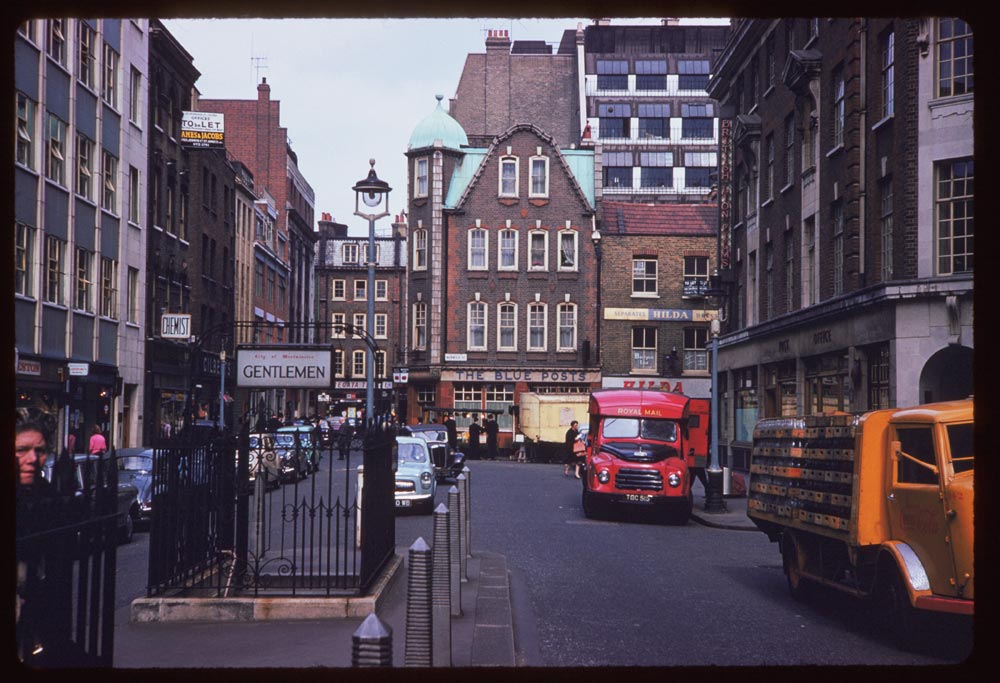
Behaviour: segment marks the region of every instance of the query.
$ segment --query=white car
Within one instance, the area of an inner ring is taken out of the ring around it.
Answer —
[[[397,460],[398,466],[395,478],[395,505],[398,510],[415,508],[427,515],[433,512],[437,481],[429,447],[426,441],[420,437],[397,436]]]

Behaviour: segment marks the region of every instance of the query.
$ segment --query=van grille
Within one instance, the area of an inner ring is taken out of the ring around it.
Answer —
[[[395,491],[406,492],[408,491],[411,492],[415,490],[415,483],[411,481],[405,480],[395,480]]]
[[[663,481],[661,473],[655,470],[637,469],[619,469],[616,474],[615,481],[615,487],[618,489],[633,489],[657,491],[662,490],[663,486]]]

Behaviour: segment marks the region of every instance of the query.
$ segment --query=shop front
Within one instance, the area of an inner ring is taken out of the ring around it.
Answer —
[[[37,423],[45,429],[50,439],[54,439],[60,448],[66,446],[66,434],[60,419],[60,412],[65,401],[64,392],[65,386],[62,378],[65,362],[21,354],[16,359],[15,392],[15,409],[19,419]]]

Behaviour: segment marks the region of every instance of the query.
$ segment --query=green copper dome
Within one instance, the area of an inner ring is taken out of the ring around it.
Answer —
[[[408,146],[409,150],[434,146],[435,141],[440,140],[445,148],[459,150],[464,146],[468,146],[468,139],[463,127],[442,108],[443,95],[435,95],[438,101],[437,108],[417,125],[411,135]]]

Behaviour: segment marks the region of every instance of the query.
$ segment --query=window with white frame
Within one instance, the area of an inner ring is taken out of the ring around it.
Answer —
[[[509,407],[513,405],[515,388],[514,384],[487,384],[485,388],[485,395],[486,409],[491,410],[497,410],[501,411],[496,417],[499,429],[510,429],[513,425],[512,417],[509,412]]]
[[[353,286],[354,290],[353,295],[354,300],[359,301],[367,300],[367,281],[364,279],[355,279],[353,282]]]
[[[844,144],[844,133],[846,109],[845,106],[845,90],[844,71],[842,66],[835,69],[833,79],[833,91],[832,95],[833,107],[833,142],[834,146],[839,146]]]
[[[77,247],[76,252],[76,275],[74,295],[74,308],[81,311],[93,312],[93,253],[88,250]]]
[[[517,305],[510,302],[503,302],[498,305],[497,329],[498,350],[505,351],[513,351],[517,349]]]
[[[704,296],[708,287],[709,269],[709,256],[691,255],[689,256],[684,256],[683,291],[683,296],[693,296],[695,297]]]
[[[64,306],[63,290],[64,286],[64,277],[65,241],[50,235],[45,236],[45,286],[43,294],[43,301]]]
[[[765,66],[766,86],[769,88],[775,85],[776,68],[775,57],[775,38],[773,32],[767,39],[765,45]]]
[[[880,36],[881,76],[881,114],[882,118],[893,116],[894,112],[894,30],[890,28]]]
[[[530,180],[529,197],[547,197],[549,193],[549,158],[542,156],[534,156],[530,158]]]
[[[937,37],[935,51],[937,82],[937,97],[950,97],[974,92],[973,68],[974,64],[973,35],[972,29],[966,21],[956,18],[936,18]]]
[[[15,293],[24,296],[33,296],[32,278],[33,272],[33,249],[35,230],[22,223],[15,223]]]
[[[103,51],[104,63],[102,86],[102,96],[104,101],[114,109],[118,109],[118,78],[119,54],[109,45],[105,42]]]
[[[631,152],[606,152],[603,156],[602,163],[603,185],[604,189],[631,189],[633,182],[633,161]]]
[[[142,127],[142,107],[141,103],[142,91],[142,75],[140,71],[133,66],[130,71],[129,121],[139,127]]]
[[[428,196],[428,158],[419,158],[414,160],[414,197],[424,197]]]
[[[362,338],[362,333],[367,331],[367,313],[354,313],[352,322],[354,330],[353,338],[358,339]]]
[[[96,32],[85,21],[79,20],[78,25],[78,63],[77,78],[88,88],[94,91],[95,87],[96,48],[95,50]]]
[[[379,280],[375,280],[375,301],[388,301],[388,281],[383,279]]]
[[[388,335],[388,315],[385,313],[376,313],[374,319],[374,338],[385,339]]]
[[[32,43],[37,43],[36,26],[36,22],[33,20],[27,20],[20,23],[17,30],[19,34]]]
[[[705,91],[709,82],[710,64],[708,60],[678,60],[678,86],[679,90],[690,90]]]
[[[472,415],[476,415],[483,407],[482,402],[483,386],[471,384],[454,384],[454,406],[457,413],[456,418],[457,428],[464,431],[471,423]],[[433,393],[428,401],[422,403],[433,405]]]
[[[427,230],[423,229],[419,229],[413,232],[413,270],[427,270]]]
[[[488,233],[486,229],[476,228],[469,231],[468,236],[468,270],[484,270],[488,269]]]
[[[500,158],[499,167],[500,167],[499,184],[499,196],[504,197],[514,197],[518,196],[518,174],[519,160],[517,157],[505,156]]]
[[[774,198],[774,167],[775,159],[774,134],[769,134],[765,141],[765,169],[763,181],[762,196],[763,202]]]
[[[708,343],[709,329],[704,327],[684,328],[683,368],[686,372],[690,371],[699,372],[708,370]]]
[[[576,271],[578,268],[578,231],[574,230],[565,230],[559,232],[559,263],[558,270],[563,271]]]
[[[16,101],[17,132],[16,141],[16,162],[32,170],[36,169],[34,140],[35,138],[35,127],[37,106],[35,102],[22,93],[16,92]]]
[[[436,392],[434,386],[418,386],[416,391],[417,395],[417,403],[424,405],[435,405],[436,401]],[[459,394],[456,388],[456,396]]]
[[[93,200],[93,155],[94,143],[90,140],[81,134],[77,134],[77,162],[76,193],[88,200]]]
[[[664,189],[673,187],[673,155],[669,152],[640,152],[640,188],[660,188]]]
[[[101,257],[100,315],[107,318],[118,319],[118,264],[116,260],[106,257]]]
[[[547,260],[548,254],[547,249],[548,233],[544,231],[531,231],[529,234],[529,270],[536,271],[544,271],[548,269],[548,264]]]
[[[352,377],[366,377],[366,352],[363,350],[356,350],[352,352]]]
[[[427,306],[425,302],[416,302],[413,306],[413,319],[412,340],[414,349],[421,350],[425,349],[427,344]]]
[[[558,346],[557,351],[575,351],[577,347],[577,308],[576,304],[567,302],[558,304],[557,317],[558,315]]]
[[[346,264],[354,264],[358,263],[358,245],[355,243],[344,243],[342,246],[342,261]]]
[[[65,151],[66,125],[62,120],[50,113],[48,117],[48,147],[46,177],[56,183],[65,186]]]
[[[794,136],[795,129],[794,124],[794,114],[789,114],[786,118],[784,124],[785,139],[784,166],[784,186],[791,186],[794,182],[795,139]]]
[[[118,159],[107,151],[102,151],[103,190],[102,197],[102,208],[107,211],[118,214],[117,213]]]
[[[833,296],[842,295],[844,288],[844,253],[845,245],[843,200],[836,200],[831,206],[831,225],[833,233]]]
[[[331,281],[331,299],[336,300],[344,300],[346,297],[346,281],[343,279],[335,279]]]
[[[528,305],[528,330],[527,347],[529,351],[545,351],[547,348],[547,305],[540,302],[533,302]]]
[[[893,189],[891,176],[883,179],[879,183],[879,188],[881,200],[880,231],[881,235],[880,246],[881,279],[884,283],[893,279]]]
[[[974,213],[973,209],[974,189],[974,171],[972,158],[964,158],[935,163],[935,225],[937,245],[937,270],[940,275],[973,272]]]
[[[58,18],[48,20],[48,37],[46,49],[48,56],[62,66],[66,66],[66,40],[64,32],[64,19]]]
[[[141,197],[140,170],[130,165],[129,170],[129,222],[135,225],[140,225],[141,221]]]
[[[331,316],[332,329],[331,327],[331,338],[336,339],[342,339],[346,338],[345,326],[346,322],[346,313],[333,313]]]
[[[374,352],[374,369],[373,376],[376,378],[385,378],[387,373],[386,366],[387,353],[381,350]]]
[[[771,242],[765,243],[765,297],[764,316],[765,320],[770,320],[774,315],[773,269],[773,246]]]
[[[642,296],[655,295],[657,292],[657,258],[649,256],[647,257],[635,257],[632,261],[632,296]]]
[[[369,261],[368,254],[368,243],[364,241],[361,245],[361,263],[366,265]],[[377,243],[374,245],[375,249],[375,254],[374,263],[378,264],[381,259],[381,244]]]
[[[787,231],[785,235],[785,286],[786,312],[790,312],[796,309],[794,294],[795,274],[794,270],[795,258],[795,246],[791,231]]]
[[[631,347],[632,355],[631,372],[656,372],[657,331],[655,327],[632,327],[632,342]]]
[[[140,294],[139,289],[140,285],[139,278],[139,270],[128,266],[127,283],[127,298],[126,321],[132,324],[138,324]]]
[[[485,302],[477,301],[469,303],[467,307],[467,348],[471,350],[486,350],[487,306]]]
[[[345,375],[345,369],[344,365],[345,353],[343,349],[333,349],[333,372],[334,376],[343,378]]]
[[[499,231],[498,244],[498,270],[516,270],[518,263],[518,231],[514,229],[503,229]]]

